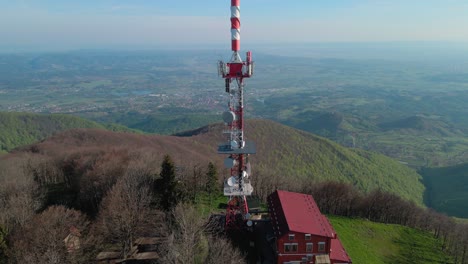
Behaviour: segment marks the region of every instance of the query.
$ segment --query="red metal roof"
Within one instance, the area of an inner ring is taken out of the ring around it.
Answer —
[[[331,242],[330,258],[332,261],[333,262],[352,263],[351,260],[351,259],[348,255],[343,246],[338,238],[334,239],[332,239]]]
[[[283,235],[288,232],[297,232],[332,238],[335,237],[335,232],[328,221],[325,216],[322,215],[312,196],[304,194],[285,191],[277,190],[268,197],[268,203],[272,220],[273,227],[277,233],[277,235]]]

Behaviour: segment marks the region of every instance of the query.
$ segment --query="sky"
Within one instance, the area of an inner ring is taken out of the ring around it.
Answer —
[[[0,49],[6,50],[23,49],[53,50],[99,48],[117,48],[144,49],[178,46],[192,48],[201,48],[219,45],[230,46],[230,0],[202,0],[198,1],[178,0],[84,0],[77,1],[59,0],[0,0]],[[398,42],[425,41],[468,42],[468,0],[271,0],[241,0],[241,45],[254,44],[271,45],[281,43],[339,42]]]

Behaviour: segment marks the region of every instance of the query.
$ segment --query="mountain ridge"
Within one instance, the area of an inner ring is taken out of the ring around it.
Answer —
[[[17,147],[24,145],[31,144],[44,139],[58,132],[74,128],[94,128],[116,131],[138,132],[136,131],[117,124],[110,124],[106,125],[78,117],[64,114],[41,114],[17,112],[0,112],[0,152],[7,152]]]
[[[366,193],[378,188],[394,193],[422,205],[424,188],[420,176],[413,170],[388,157],[357,149],[349,149],[327,139],[271,121],[263,120],[247,120],[245,128],[246,138],[255,142],[257,146],[257,154],[250,157],[253,168],[253,182],[257,175],[276,180],[278,184],[291,185],[306,181],[311,182],[317,182],[331,180],[351,183]],[[226,140],[223,136],[222,131],[224,127],[221,123],[199,128],[195,133],[186,132],[183,136],[140,135],[129,133],[123,133],[92,129],[78,129],[66,131],[55,135],[39,143],[19,148],[13,152],[17,155],[24,153],[35,153],[60,157],[81,151],[92,149],[97,152],[107,152],[115,149],[155,156],[154,160],[157,164],[165,153],[173,156],[175,162],[187,168],[214,160],[221,169],[223,156],[216,153],[216,146]],[[228,174],[223,171],[224,176]]]

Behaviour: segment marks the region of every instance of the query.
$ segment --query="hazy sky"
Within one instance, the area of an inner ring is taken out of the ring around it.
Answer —
[[[229,44],[230,38],[229,25],[229,12],[230,0],[201,0],[197,1],[179,0],[81,0],[77,1],[57,0],[0,0],[0,48],[5,49],[9,48],[68,49],[115,47],[136,48],[146,48],[176,45],[202,47],[206,44]],[[277,0],[241,0],[241,44],[258,43],[341,42],[429,41],[443,41],[468,42],[468,0]]]

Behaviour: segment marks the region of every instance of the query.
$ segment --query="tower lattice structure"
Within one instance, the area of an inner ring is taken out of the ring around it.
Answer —
[[[226,124],[226,128],[223,132],[226,136],[226,142],[218,146],[218,153],[228,155],[224,162],[225,166],[230,170],[230,177],[224,182],[224,195],[230,198],[229,200],[226,212],[226,220],[225,225],[226,229],[231,229],[240,228],[248,217],[249,210],[246,197],[252,194],[253,190],[250,180],[251,174],[251,169],[248,156],[256,152],[255,145],[253,142],[245,140],[244,127],[244,79],[252,77],[253,71],[253,63],[250,50],[247,52],[245,61],[242,60],[239,53],[240,47],[240,0],[231,0],[231,46],[233,53],[230,61],[226,63],[220,61],[218,65],[218,71],[220,76],[225,79],[225,91],[229,96],[228,109],[223,114],[223,120]]]

